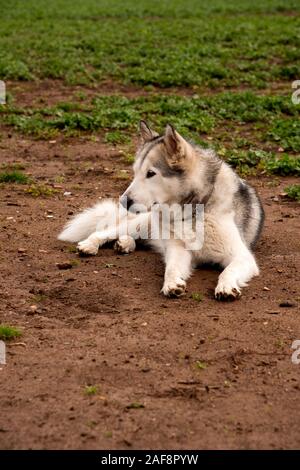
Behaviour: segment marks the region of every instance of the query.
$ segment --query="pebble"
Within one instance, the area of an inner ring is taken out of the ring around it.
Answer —
[[[56,264],[58,268],[58,269],[63,270],[71,269],[74,266],[69,262],[62,262],[60,263],[56,263]]]
[[[287,300],[288,301],[284,301],[280,302],[279,307],[295,307],[297,304],[294,302]]]
[[[27,311],[27,315],[41,314],[42,312],[42,310],[36,305],[31,305],[28,312]]]

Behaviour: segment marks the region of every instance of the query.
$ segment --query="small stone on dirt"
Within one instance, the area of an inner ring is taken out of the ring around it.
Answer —
[[[59,263],[56,263],[58,269],[63,270],[71,269],[73,267],[72,263],[68,262],[63,262]]]
[[[297,304],[294,302],[287,300],[288,301],[284,301],[280,302],[279,307],[295,307]]]
[[[42,310],[37,307],[39,306],[35,305],[31,305],[28,312],[27,311],[27,315],[29,315],[42,314]]]

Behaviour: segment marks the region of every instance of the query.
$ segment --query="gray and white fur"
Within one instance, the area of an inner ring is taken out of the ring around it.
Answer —
[[[156,204],[183,204],[187,201],[194,201],[204,204],[204,242],[202,248],[196,251],[190,249],[186,239],[154,240],[146,241],[162,254],[166,265],[162,292],[167,296],[181,296],[186,291],[186,281],[190,277],[193,268],[204,263],[218,264],[224,269],[219,276],[214,296],[219,300],[235,299],[241,296],[241,288],[247,285],[251,278],[260,273],[252,251],[261,233],[264,219],[264,212],[259,198],[255,190],[235,173],[233,169],[223,161],[211,150],[206,150],[187,141],[172,127],[168,124],[163,135],[158,135],[142,120],[140,126],[141,143],[133,166],[134,174],[133,180],[120,199],[125,207],[117,222],[120,228],[127,216],[128,233],[117,239],[116,247],[119,251],[127,253],[134,250],[138,231],[150,223],[150,211]],[[108,216],[119,209],[117,203],[110,201],[104,201],[76,216],[58,237],[62,241],[78,242],[79,251],[90,254],[96,254],[100,246],[109,241],[115,239],[116,227],[110,226]],[[127,211],[133,203],[145,206],[147,211],[136,214]]]

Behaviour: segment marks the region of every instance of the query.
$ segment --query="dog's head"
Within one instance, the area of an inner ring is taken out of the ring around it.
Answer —
[[[121,198],[121,203],[128,209],[134,205],[139,205],[144,206],[145,210],[149,210],[154,204],[172,204],[185,198],[191,191],[191,175],[193,171],[195,160],[195,153],[192,145],[185,140],[171,125],[167,125],[164,135],[159,135],[150,128],[145,121],[140,121],[141,146],[137,152],[136,159],[133,167],[134,173],[134,179]]]

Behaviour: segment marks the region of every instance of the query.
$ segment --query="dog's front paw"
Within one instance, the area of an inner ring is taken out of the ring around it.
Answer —
[[[127,235],[122,235],[124,236],[120,236],[118,240],[116,241],[114,245],[114,249],[118,252],[124,254],[129,254],[129,253],[134,251],[136,247],[136,245],[135,241],[132,237]]]
[[[92,240],[87,239],[78,243],[77,247],[77,251],[78,249],[79,253],[89,255],[96,255],[98,252],[99,244],[92,241]]]
[[[215,290],[215,298],[220,301],[232,301],[240,298],[241,296],[241,292],[237,284],[232,285],[232,283],[227,283],[220,281],[219,281],[217,286]]]
[[[165,296],[172,297],[180,297],[184,295],[186,290],[186,282],[179,278],[174,281],[167,281],[165,282],[161,291]]]

